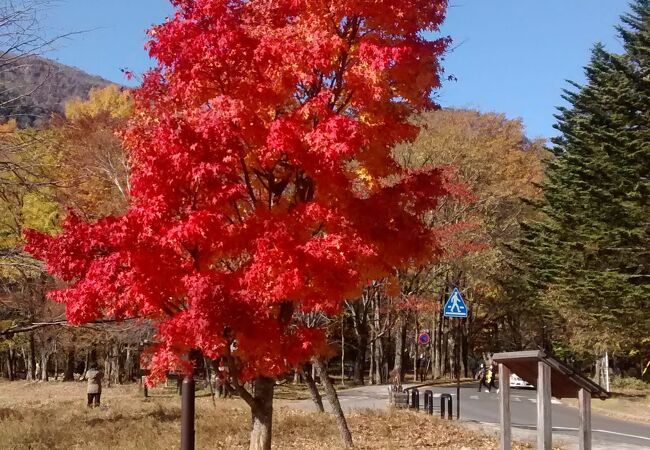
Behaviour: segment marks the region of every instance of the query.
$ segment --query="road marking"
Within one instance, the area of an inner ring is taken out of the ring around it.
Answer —
[[[559,400],[554,398],[551,399],[551,404],[561,404],[563,403]],[[537,400],[535,399],[527,399],[533,403],[537,403]]]
[[[650,441],[650,437],[636,435],[606,430],[596,429],[592,429],[592,432],[596,432],[600,433],[632,438],[648,441]],[[554,431],[570,431],[579,432],[579,428],[563,427],[557,426],[553,426],[552,429]],[[512,427],[517,428],[530,429],[534,430],[537,428],[535,426],[521,425],[517,425],[513,424]],[[480,422],[486,425],[498,425],[498,422]]]
[[[521,402],[523,400],[519,399],[521,398],[515,397],[511,400],[513,400],[517,402]]]
[[[477,395],[474,395],[470,396],[470,399],[474,400],[478,400],[479,398],[479,396]]]
[[[634,438],[643,440],[650,441],[650,437],[629,434],[612,431],[596,429],[592,429],[592,432],[597,432],[606,434],[610,434],[620,436]],[[553,430],[564,431],[580,431],[576,428],[564,427],[553,427]]]
[[[591,431],[593,431],[602,433],[611,434],[639,439],[650,441],[650,437],[639,436],[635,435],[617,432],[604,430],[595,429]]]

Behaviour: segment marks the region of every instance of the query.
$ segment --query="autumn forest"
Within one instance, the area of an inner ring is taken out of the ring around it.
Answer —
[[[147,48],[155,67],[145,74],[125,73],[141,79],[134,89],[96,79],[72,78],[59,102],[32,99],[40,86],[26,87],[26,68],[37,64],[40,75],[52,67],[41,55],[49,42],[28,30],[33,17],[29,6],[0,6],[0,79],[0,376],[8,380],[73,381],[83,379],[92,364],[100,364],[110,386],[144,382],[155,387],[173,375],[192,373],[208,379],[227,368],[229,388],[247,404],[252,415],[251,448],[270,448],[274,384],[319,382],[330,400],[336,388],[422,380],[471,379],[494,352],[542,349],[599,383],[605,371],[617,380],[650,381],[650,102],[650,1],[634,0],[617,31],[625,47],[620,54],[595,45],[584,83],[566,86],[567,105],[556,112],[557,138],[529,139],[522,122],[501,113],[449,108],[434,101],[452,42],[439,32],[448,7],[446,0],[364,1],[272,1],[174,0],[175,15],[149,30]],[[463,321],[443,317],[444,304],[457,287],[470,309]]]

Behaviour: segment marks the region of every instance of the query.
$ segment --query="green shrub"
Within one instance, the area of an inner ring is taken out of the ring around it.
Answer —
[[[638,378],[634,377],[613,377],[611,380],[611,389],[614,390],[618,389],[641,390],[650,390],[650,383],[644,381]]]

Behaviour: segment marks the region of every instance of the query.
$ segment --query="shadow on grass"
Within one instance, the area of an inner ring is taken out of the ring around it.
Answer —
[[[21,420],[23,419],[23,415],[19,412],[13,409],[7,408],[0,408],[0,421],[1,421],[12,419],[17,420]]]
[[[633,392],[634,391],[626,392],[622,392],[612,391],[611,393],[611,397],[614,398],[620,398],[640,400],[644,400],[645,398],[650,396],[648,392],[643,391]]]
[[[176,422],[180,420],[180,410],[169,410],[162,408],[161,408],[143,413],[127,414],[120,413],[101,417],[93,417],[86,420],[86,423],[91,426],[100,426],[104,424],[113,424],[121,422],[126,422],[128,423],[141,421],[143,419],[150,418],[161,423]]]

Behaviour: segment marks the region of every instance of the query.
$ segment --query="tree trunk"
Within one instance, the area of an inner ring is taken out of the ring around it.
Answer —
[[[433,364],[434,370],[433,375],[434,379],[439,379],[442,375],[441,362],[442,364],[442,304],[441,306],[441,310],[436,316],[434,331],[435,335],[434,340],[434,347]]]
[[[36,364],[35,345],[35,341],[33,333],[29,333],[29,339],[28,343],[29,347],[28,349],[27,370],[27,380],[36,380]]]
[[[21,356],[22,354],[23,365],[25,369],[26,374],[25,379],[28,379],[29,377],[28,364],[28,358],[24,346],[21,346],[20,351]]]
[[[209,389],[212,400],[213,406],[216,406],[215,401],[215,393],[213,384],[212,379],[213,379],[212,374],[212,365],[207,357],[203,356],[203,359],[207,384]],[[127,358],[128,356],[129,346],[127,346]]]
[[[112,384],[112,376],[111,376],[113,368],[112,369],[110,353],[111,347],[107,345],[106,350],[106,354],[104,360],[104,375],[107,382],[107,386],[110,387]]]
[[[41,375],[40,377],[41,381],[49,381],[47,366],[48,366],[49,354],[44,347],[43,349],[42,347],[40,354],[40,363]]]
[[[439,328],[440,328],[439,339],[439,370],[440,378],[444,378],[446,373],[447,344],[444,323],[446,320],[443,316],[440,319],[441,324]]]
[[[417,370],[418,368],[418,351],[416,339],[412,340],[413,356],[413,379],[414,383],[418,382]],[[414,336],[417,337],[419,332],[419,326],[417,314],[414,317]]]
[[[372,385],[376,384],[375,381],[375,350],[376,342],[374,338],[374,332],[371,332],[370,353],[369,379],[369,383]]]
[[[367,330],[360,330],[357,341],[357,352],[355,360],[354,371],[353,375],[355,384],[364,385],[365,366],[366,352],[368,344],[368,337]]]
[[[113,367],[113,380],[115,384],[122,384],[123,376],[123,366],[124,368],[122,357],[121,345],[117,343],[114,344],[112,353],[113,359],[112,365]]]
[[[272,378],[261,377],[254,380],[253,405],[251,406],[252,420],[252,426],[249,450],[271,450],[272,426],[273,402],[273,396],[275,383]]]
[[[336,419],[342,441],[345,447],[349,448],[353,447],[352,437],[349,429],[335,389],[325,369],[323,362],[319,358],[313,357],[312,361],[317,368],[323,385],[325,388],[325,392]]]
[[[346,377],[345,372],[345,323],[344,316],[342,316],[341,323],[341,384],[345,386],[345,381]]]
[[[382,349],[382,362],[381,369],[382,379],[382,383],[386,383],[389,382],[389,359],[388,354],[391,350],[388,347],[384,353]],[[392,337],[388,336],[386,338],[386,347],[390,346],[389,344]]]
[[[124,368],[124,380],[128,383],[132,382],[135,378],[134,369],[134,361],[133,356],[134,352],[131,347],[131,345],[126,345],[126,352]]]
[[[75,347],[70,347],[67,352],[66,357],[66,365],[63,380],[64,382],[69,381],[74,381],[75,356]]]
[[[395,345],[394,366],[393,371],[399,374],[400,382],[403,381],[404,367],[403,360],[405,339],[406,323],[403,317],[400,317],[396,325],[397,329],[395,335]]]
[[[123,367],[121,357],[121,347],[119,343],[114,343],[107,347],[107,353],[106,360],[108,369],[106,369],[106,377],[108,378],[109,384],[121,384],[122,374]]]
[[[373,319],[373,345],[372,356],[374,360],[374,384],[382,384],[382,374],[383,352],[380,327],[380,298],[379,291],[376,291],[372,297]]]
[[[595,370],[594,381],[598,384],[602,386],[602,366],[601,368],[602,363],[602,359],[598,358],[595,363]]]
[[[10,345],[7,351],[6,368],[6,374],[9,381],[14,381],[15,377],[14,373],[13,360],[14,360],[13,349]]]
[[[87,351],[86,352],[84,363],[84,368],[80,378],[80,381],[85,381],[86,379],[86,375],[89,369],[90,359],[90,353],[91,352]]]
[[[450,328],[451,324],[451,319],[447,318],[446,320],[447,324],[445,332],[446,354],[446,359],[445,378],[453,378],[454,370],[454,360],[455,356],[454,343],[454,339],[453,334]]]
[[[383,345],[382,338],[377,338],[375,345],[375,369],[376,373],[375,380],[376,384],[382,384],[386,381],[383,375],[383,366],[384,358]]]
[[[321,396],[316,385],[316,384],[309,371],[304,370],[304,368],[300,368],[302,376],[307,384],[309,388],[311,396],[317,408],[318,412],[324,412],[324,409]]]
[[[367,349],[369,341],[368,307],[370,303],[365,290],[362,298],[356,301],[349,303],[348,307],[351,312],[351,316],[356,339],[356,353],[353,377],[354,384],[364,385],[365,364]]]

